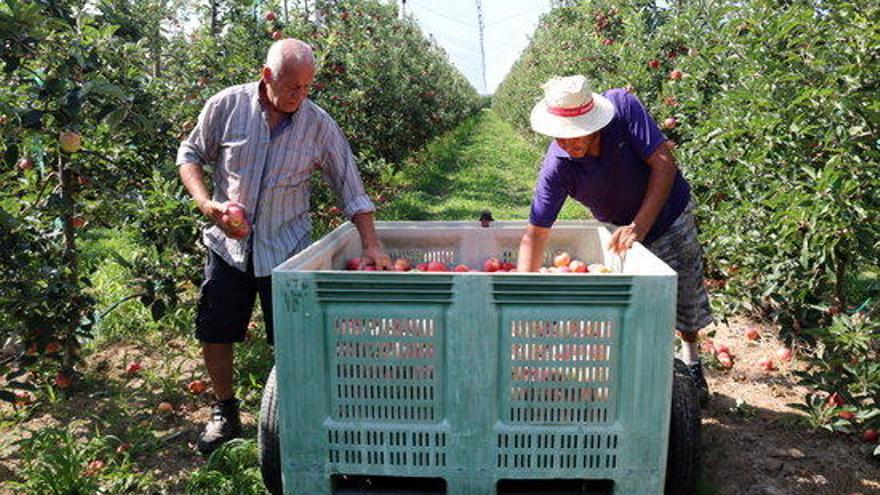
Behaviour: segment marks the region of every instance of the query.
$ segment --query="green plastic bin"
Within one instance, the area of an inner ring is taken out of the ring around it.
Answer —
[[[632,248],[623,266],[604,249],[611,232],[602,224],[594,222],[559,222],[554,226],[547,261],[560,249],[588,263],[603,263],[623,270],[618,274],[413,273],[341,271],[346,260],[362,253],[356,227],[347,223],[273,270],[278,434],[284,494],[333,494],[334,478],[344,475],[442,479],[445,493],[456,495],[495,495],[500,484],[524,480],[609,480],[616,495],[663,494],[669,436],[672,379],[676,273],[639,244]],[[480,266],[490,255],[514,262],[525,222],[497,222],[487,229],[470,222],[378,222],[376,228],[385,250],[392,256]]]

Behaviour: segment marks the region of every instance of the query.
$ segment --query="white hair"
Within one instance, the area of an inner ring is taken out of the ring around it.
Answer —
[[[300,40],[292,38],[275,41],[271,46],[268,52],[265,64],[271,71],[273,79],[282,72],[282,68],[306,64],[314,67],[316,63],[312,48],[306,43]]]

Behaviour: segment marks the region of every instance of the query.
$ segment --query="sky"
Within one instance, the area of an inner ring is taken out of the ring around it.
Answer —
[[[446,52],[450,60],[482,95],[493,93],[529,42],[529,38],[534,32],[541,15],[551,9],[551,0],[482,0],[486,59],[486,83],[484,87],[482,73],[477,10],[475,0],[406,0],[406,13],[414,17],[426,36],[432,36]]]

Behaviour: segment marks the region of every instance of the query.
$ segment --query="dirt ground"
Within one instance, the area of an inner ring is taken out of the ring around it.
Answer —
[[[791,371],[801,365],[797,358],[791,363],[780,363],[775,354],[781,345],[770,328],[760,327],[762,338],[754,343],[743,337],[744,329],[757,325],[744,321],[713,327],[715,343],[729,346],[736,364],[729,370],[708,366],[706,375],[714,396],[703,414],[703,481],[699,495],[827,495],[880,494],[880,463],[869,456],[871,448],[857,437],[810,429],[801,414],[787,404],[801,402],[806,391],[795,385]],[[159,419],[150,416],[150,394],[138,395],[130,400],[144,402],[130,407],[138,412],[131,420],[153,429],[161,447],[133,459],[142,472],[149,472],[163,485],[156,493],[182,493],[189,474],[205,463],[194,447],[199,430],[208,418],[209,392],[198,396],[183,396],[172,416]],[[98,389],[81,389],[51,414],[37,412],[24,422],[3,424],[0,445],[0,481],[14,479],[19,462],[14,441],[41,427],[60,424],[76,417],[92,417],[112,414],[111,408],[120,406],[118,397],[115,403]],[[143,347],[118,345],[101,351],[90,359],[92,376],[104,376],[108,383],[123,383],[136,390],[140,383],[124,376],[125,365],[135,356],[149,369],[175,370],[182,382],[200,370],[199,358],[181,342],[169,344],[180,349],[173,359],[159,362],[168,352],[168,348],[158,351]],[[773,357],[781,369],[767,373],[755,364],[763,357]],[[256,417],[244,413],[245,435],[256,437]],[[14,494],[0,482],[0,495]]]
[[[704,444],[704,475],[709,493],[720,495],[829,495],[880,494],[880,463],[870,457],[873,446],[864,443],[855,435],[849,436],[809,428],[799,412],[787,404],[803,402],[806,390],[795,385],[796,380],[791,371],[803,365],[796,359],[790,363],[782,363],[775,355],[781,345],[771,329],[741,321],[715,327],[715,343],[727,345],[736,358],[731,370],[707,369],[707,378],[713,397],[704,414],[702,435]],[[755,325],[761,330],[761,340],[751,343],[743,336],[745,329]],[[780,371],[764,372],[756,363],[763,358],[773,358]]]

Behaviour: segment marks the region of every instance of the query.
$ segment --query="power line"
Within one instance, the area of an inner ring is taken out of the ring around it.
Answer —
[[[475,28],[479,27],[470,23],[454,18],[430,8],[423,5],[418,5],[414,3],[410,4],[431,13],[435,15],[443,18],[451,22],[454,22],[471,28]]]
[[[477,11],[479,30],[479,35],[482,70],[482,76],[484,89],[484,93],[487,89],[486,74],[486,67],[485,48],[484,35],[485,29],[482,6],[481,0],[475,0]]]
[[[486,25],[486,27],[491,27],[503,23],[507,21],[526,14],[536,12],[534,8],[532,7],[527,9],[503,18],[500,20],[494,21]]]

